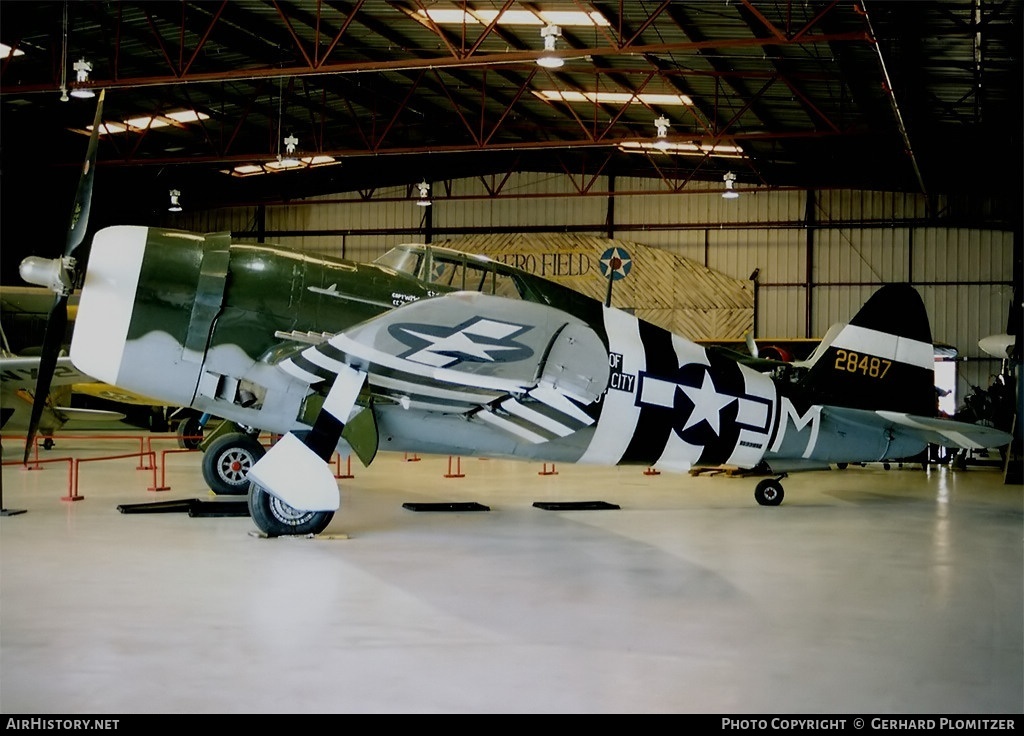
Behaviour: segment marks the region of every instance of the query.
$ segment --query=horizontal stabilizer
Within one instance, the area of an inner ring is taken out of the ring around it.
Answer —
[[[872,411],[833,406],[827,406],[822,408],[822,416],[838,422],[848,428],[853,425],[866,430],[885,430],[891,438],[910,439],[924,445],[930,444],[967,449],[981,449],[1002,447],[1010,442],[1011,435],[993,427],[951,420],[939,417],[932,417],[880,410]]]
[[[989,426],[956,421],[935,417],[916,416],[885,411],[877,411],[879,415],[901,426],[916,429],[926,433],[928,442],[947,447],[956,447],[966,449],[984,449],[1001,447],[1008,444],[1012,438],[1011,434]]]

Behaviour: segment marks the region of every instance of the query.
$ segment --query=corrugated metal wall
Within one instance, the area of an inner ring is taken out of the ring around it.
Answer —
[[[848,320],[879,283],[909,281],[918,287],[929,311],[935,341],[951,344],[970,360],[960,364],[958,394],[961,398],[969,384],[987,386],[999,364],[979,359],[978,338],[1004,330],[1011,294],[1013,235],[1010,231],[942,228],[925,225],[925,198],[908,194],[855,191],[760,191],[746,187],[739,199],[724,200],[715,186],[702,183],[673,188],[660,180],[519,173],[433,183],[434,206],[415,207],[416,190],[412,186],[375,190],[366,200],[353,192],[264,208],[247,207],[179,215],[165,224],[206,231],[230,230],[240,237],[257,240],[261,215],[267,240],[300,250],[369,261],[398,244],[477,233],[508,232],[583,232],[635,241],[681,255],[735,278],[746,279],[758,268],[757,335],[767,337],[820,337],[832,322]]]

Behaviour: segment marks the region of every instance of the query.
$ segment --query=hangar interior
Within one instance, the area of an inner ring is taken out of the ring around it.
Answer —
[[[611,304],[700,340],[817,342],[833,323],[848,321],[881,284],[911,284],[927,309],[950,416],[1019,366],[978,347],[986,336],[1019,335],[1022,285],[1021,6],[1020,0],[837,3],[741,0],[585,2],[375,0],[0,3],[0,281],[6,349],[38,355],[50,296],[35,313],[12,301],[24,257],[55,258],[65,249],[99,90],[105,90],[87,236],[111,224],[229,234],[233,243],[279,244],[306,256],[371,261],[406,242],[493,256],[599,297],[606,286],[597,264],[605,246],[627,252],[633,269],[611,290]],[[342,509],[316,539],[260,539],[245,514],[126,513],[133,505],[175,498],[211,499],[196,453],[129,423],[67,422],[37,465],[23,463],[25,432],[4,428],[0,552],[0,707],[5,713],[656,712],[697,713],[1011,713],[1024,712],[1024,561],[1021,494],[1010,453],[972,452],[961,467],[926,460],[792,474],[783,506],[762,509],[749,497],[756,478],[728,472],[696,474],[385,452],[368,468],[337,466]],[[416,503],[484,504],[485,512],[416,513]],[[618,508],[538,509],[536,502],[595,502]]]

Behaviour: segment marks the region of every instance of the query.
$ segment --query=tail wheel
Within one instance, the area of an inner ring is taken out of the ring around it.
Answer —
[[[249,489],[248,471],[267,452],[256,438],[242,433],[231,433],[215,439],[204,453],[202,464],[203,478],[216,495],[245,495]]]
[[[780,482],[775,479],[764,479],[757,484],[754,495],[758,504],[765,506],[777,506],[782,503],[784,496],[784,491]]]
[[[251,483],[248,494],[248,505],[251,518],[260,530],[270,537],[285,536],[303,536],[319,534],[329,525],[334,515],[334,511],[305,511],[293,508],[255,483]]]

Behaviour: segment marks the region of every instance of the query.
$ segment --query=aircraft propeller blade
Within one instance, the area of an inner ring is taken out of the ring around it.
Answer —
[[[56,296],[47,319],[24,454],[24,462],[27,463],[47,398],[68,323],[67,302],[77,280],[77,263],[73,255],[84,240],[89,218],[105,90],[100,90],[85,161],[79,180],[62,258],[57,264],[56,277],[50,282]]]
[[[23,461],[27,463],[49,391],[67,324],[67,295],[57,295],[49,313],[46,325],[35,390]]]
[[[748,332],[745,336],[745,341],[749,354],[754,358],[759,358],[759,350],[753,337],[752,333]]]
[[[1024,348],[1024,319],[1022,317],[1022,299],[1020,285],[1015,285],[1013,290],[1012,301],[1008,312],[1006,332],[1014,337],[1014,341],[1012,347],[1010,355],[1014,362],[1020,362]]]
[[[100,128],[102,123],[102,112],[105,95],[105,90],[100,90],[85,161],[79,181],[70,221],[67,240],[64,252],[65,257],[71,256],[84,240],[90,214],[94,178]]]

